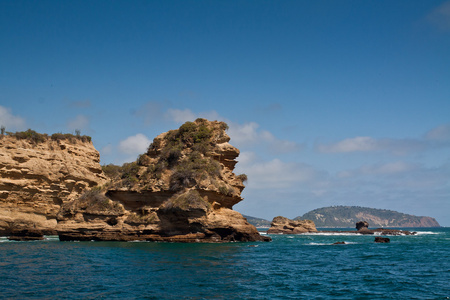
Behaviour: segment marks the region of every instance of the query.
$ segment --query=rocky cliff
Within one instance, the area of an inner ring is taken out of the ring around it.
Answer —
[[[69,202],[77,198],[83,190],[104,183],[106,179],[99,163],[99,155],[88,138],[58,134],[50,136],[40,134],[30,131],[0,136],[0,234],[5,235],[13,230],[30,229],[36,229],[48,234],[56,234],[55,228],[57,223],[56,218],[62,204]]]
[[[121,167],[107,166],[103,169],[110,175],[110,182],[102,187],[86,191],[82,196],[69,203],[64,204],[58,216],[58,233],[61,240],[136,240],[159,241],[204,242],[243,241],[260,241],[269,239],[260,235],[254,226],[249,224],[243,216],[231,208],[242,200],[241,193],[244,188],[245,175],[234,175],[233,170],[240,151],[229,144],[230,137],[226,133],[227,125],[221,122],[198,119],[194,122],[187,122],[178,129],[163,133],[154,139],[147,152],[139,156],[136,162],[126,164]]]
[[[440,227],[439,223],[434,218],[423,216],[416,216],[402,213],[390,210],[369,208],[356,206],[334,206],[330,207],[326,207],[313,210],[300,217],[295,218],[296,220],[305,219],[313,220],[317,227],[340,227],[344,228],[349,227],[353,227],[355,223],[361,220],[368,221],[373,227]]]

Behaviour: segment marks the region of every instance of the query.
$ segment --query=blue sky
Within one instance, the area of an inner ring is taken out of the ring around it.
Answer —
[[[435,217],[443,226],[450,226],[450,53],[450,1],[90,1],[3,1],[0,5],[0,122],[9,131],[31,129],[47,133],[80,131],[91,136],[103,164],[133,161],[159,133],[176,128],[186,121],[201,117],[228,122],[232,144],[241,150],[236,172],[248,174],[249,180],[243,194],[245,200],[234,207],[242,213],[269,219],[281,215],[292,218],[316,208],[333,205],[356,205],[396,210],[406,213]]]

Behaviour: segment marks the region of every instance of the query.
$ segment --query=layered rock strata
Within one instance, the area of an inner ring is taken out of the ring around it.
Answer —
[[[318,232],[313,221],[307,220],[293,220],[280,216],[273,218],[270,229],[266,233],[273,234],[290,234],[313,233]]]
[[[0,234],[7,235],[13,230],[30,229],[37,230],[45,234],[56,234],[55,228],[57,223],[56,218],[62,204],[77,198],[83,190],[104,183],[106,179],[99,163],[99,154],[90,141],[83,141],[75,137],[68,139],[54,139],[43,135],[39,141],[31,139],[21,139],[7,135],[0,135]]]
[[[127,164],[116,170],[109,165],[111,181],[101,188],[91,189],[72,202],[64,204],[58,216],[58,233],[61,241],[79,240],[126,241],[136,240],[182,242],[217,242],[240,241],[262,241],[271,239],[260,235],[254,226],[248,223],[242,215],[231,208],[243,199],[240,194],[244,188],[245,175],[235,175],[233,171],[240,151],[229,144],[230,137],[226,133],[227,125],[221,122],[198,119],[194,122],[187,122],[178,129],[164,133],[155,138],[145,154],[140,155],[136,162]]]

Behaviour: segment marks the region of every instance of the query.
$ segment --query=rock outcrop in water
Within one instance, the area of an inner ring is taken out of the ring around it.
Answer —
[[[28,131],[14,134],[0,136],[0,235],[8,235],[13,231],[33,229],[46,234],[56,234],[55,228],[57,223],[56,218],[62,204],[75,199],[86,189],[107,182],[99,163],[99,155],[88,137],[58,134],[49,136],[29,130]]]
[[[109,166],[111,179],[110,183],[103,187],[86,191],[82,196],[71,202],[63,204],[58,217],[58,233],[61,240],[110,240],[127,241],[134,240],[196,242],[259,241],[271,239],[261,236],[253,225],[249,224],[241,214],[232,210],[233,205],[243,200],[240,195],[244,187],[245,175],[234,175],[233,170],[240,151],[228,143],[230,139],[226,133],[227,125],[221,122],[198,119],[194,122],[187,122],[178,129],[164,133],[155,138],[145,154],[140,155],[137,161],[115,170],[113,166]]]
[[[298,234],[303,233],[318,232],[313,221],[307,220],[292,220],[281,216],[277,216],[272,221],[271,226],[267,232],[270,234]]]
[[[318,232],[327,233],[347,233],[352,234],[373,235],[388,235],[392,236],[405,235],[414,235],[417,233],[404,230],[393,229],[381,228],[373,229],[369,229],[369,223],[366,221],[360,221],[356,223],[356,231],[328,231],[322,230]]]

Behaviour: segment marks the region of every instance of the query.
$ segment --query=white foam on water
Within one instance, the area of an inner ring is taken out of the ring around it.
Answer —
[[[311,242],[305,245],[318,246],[327,246],[331,245],[335,246],[344,245],[357,244],[359,243],[353,242],[344,242],[344,244],[327,243],[319,243],[315,242]]]
[[[321,236],[348,236],[363,235],[361,234],[356,232],[354,233],[338,232],[328,233],[321,232],[317,233],[303,233],[300,235],[311,235],[316,236],[314,235]]]
[[[424,231],[423,231],[418,231],[417,230],[416,235],[437,235],[442,233],[440,232]]]

